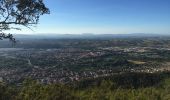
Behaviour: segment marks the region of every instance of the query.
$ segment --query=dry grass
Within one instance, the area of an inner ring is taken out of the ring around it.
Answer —
[[[129,60],[128,61],[134,64],[138,64],[139,65],[147,63],[142,61]]]

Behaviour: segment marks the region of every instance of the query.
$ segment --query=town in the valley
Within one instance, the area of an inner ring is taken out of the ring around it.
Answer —
[[[53,40],[53,42],[46,40],[41,39],[39,40],[34,40],[35,44],[29,41],[24,40],[15,46],[10,48],[5,46],[0,48],[0,81],[5,82],[9,84],[21,84],[25,79],[30,78],[34,79],[43,84],[60,83],[68,84],[72,82],[90,78],[95,78],[125,73],[130,72],[139,72],[150,73],[161,72],[170,70],[170,38],[157,38],[159,39],[151,38],[144,38],[134,39],[136,38],[128,39],[122,39],[106,39],[102,40],[94,39],[76,39],[61,40]]]

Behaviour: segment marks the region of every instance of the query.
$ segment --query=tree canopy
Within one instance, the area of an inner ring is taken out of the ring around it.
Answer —
[[[6,34],[2,31],[9,30],[13,29],[20,30],[20,27],[18,26],[24,26],[29,28],[31,26],[35,24],[38,24],[40,16],[45,14],[49,14],[50,11],[49,10],[45,5],[43,1],[44,0],[0,0],[0,39],[9,39],[13,41],[15,41],[15,40],[12,35],[13,34]]]

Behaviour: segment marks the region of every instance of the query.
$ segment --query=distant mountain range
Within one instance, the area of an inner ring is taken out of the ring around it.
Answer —
[[[14,34],[14,37],[20,39],[102,39],[117,38],[137,38],[152,37],[168,37],[166,36],[170,37],[170,34],[154,34],[140,33],[124,34],[98,34],[88,33],[85,33],[81,34],[32,34],[28,35],[20,34]]]

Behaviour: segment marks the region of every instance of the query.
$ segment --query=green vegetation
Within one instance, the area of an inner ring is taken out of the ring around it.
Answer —
[[[24,43],[17,46],[23,48],[14,49],[8,48],[0,50],[0,81],[3,81],[0,85],[0,100],[169,100],[170,98],[170,55],[170,51],[169,46],[170,42],[169,38],[161,39],[156,40],[151,38],[149,39],[126,39],[104,40],[57,40],[51,41],[37,40],[30,42],[22,42]],[[24,80],[27,78],[34,79],[32,80]],[[157,41],[157,45],[156,46],[155,41]]]
[[[22,86],[18,87],[4,85],[4,83],[1,83],[0,88],[0,100],[169,100],[170,98],[170,77],[169,79],[170,73],[159,73],[155,74],[137,73],[127,73],[121,75],[109,77],[104,77],[102,78],[85,80],[77,83],[64,85],[62,84],[51,84],[47,85],[43,84],[40,84],[35,81],[28,79],[24,81]],[[128,79],[130,83],[128,85]],[[123,84],[119,84],[120,81]]]
[[[0,68],[4,68],[2,67],[14,69],[18,67],[19,69],[19,67],[22,68],[27,68],[28,66],[27,61],[23,59],[13,58],[12,57],[10,58],[1,57],[0,60]]]

